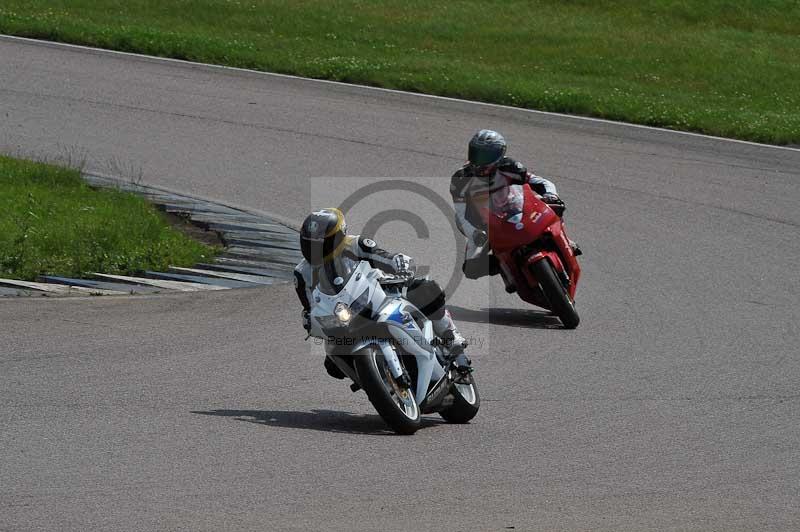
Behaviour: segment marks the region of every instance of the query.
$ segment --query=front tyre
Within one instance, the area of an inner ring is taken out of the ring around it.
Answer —
[[[452,386],[451,392],[453,396],[453,404],[439,412],[440,416],[448,422],[459,424],[467,423],[476,416],[480,407],[480,397],[472,373],[463,376],[459,376]]]
[[[354,360],[354,364],[358,374],[361,386],[365,391],[370,401],[378,413],[393,430],[400,434],[412,434],[418,430],[421,420],[421,413],[411,389],[404,389],[395,382],[388,368],[382,352],[374,347],[370,347],[356,354]]]
[[[536,279],[538,280],[543,293],[550,304],[550,310],[558,316],[565,328],[569,329],[573,329],[578,326],[580,319],[572,301],[566,289],[559,279],[550,261],[546,259],[543,259],[538,261],[531,266],[531,270]]]

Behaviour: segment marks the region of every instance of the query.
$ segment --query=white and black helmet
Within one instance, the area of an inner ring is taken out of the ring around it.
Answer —
[[[488,168],[500,161],[505,156],[507,145],[505,139],[500,133],[491,130],[483,129],[474,134],[469,142],[468,153],[468,162],[477,170]]]

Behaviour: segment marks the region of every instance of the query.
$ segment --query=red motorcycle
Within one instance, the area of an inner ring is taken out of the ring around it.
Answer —
[[[574,305],[574,297],[581,270],[561,219],[563,206],[544,204],[528,185],[507,185],[473,197],[473,203],[480,213],[488,230],[488,243],[499,264],[508,285],[513,285],[521,298],[526,302],[548,309],[558,316],[565,328],[574,329],[579,325],[579,317]]]

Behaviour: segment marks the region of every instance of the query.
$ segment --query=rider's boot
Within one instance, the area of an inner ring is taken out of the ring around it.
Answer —
[[[462,267],[462,271],[468,279],[477,279],[486,276],[492,276],[500,274],[501,270],[499,260],[492,254],[481,254],[473,258],[465,258]]]
[[[579,256],[583,254],[583,253],[580,247],[575,241],[569,240],[569,242],[575,256]]]
[[[464,352],[468,344],[465,338],[461,335],[452,319],[449,310],[445,310],[443,317],[437,320],[433,320],[433,326],[434,332],[444,343],[449,352],[449,358],[455,360],[458,367],[470,370],[471,361]]]

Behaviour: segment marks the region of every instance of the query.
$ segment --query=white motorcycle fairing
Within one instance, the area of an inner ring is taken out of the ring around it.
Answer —
[[[367,261],[361,261],[346,281],[341,278],[336,278],[343,285],[337,294],[324,294],[317,285],[313,292],[314,304],[310,313],[311,335],[329,341],[343,341],[336,332],[349,333],[348,328],[359,316],[364,309],[374,309],[374,313],[366,320],[374,324],[373,330],[384,330],[384,334],[365,335],[360,338],[357,330],[351,333],[356,337],[348,352],[352,355],[371,345],[376,346],[381,352],[394,379],[400,379],[404,372],[396,347],[415,357],[417,368],[417,379],[413,389],[415,402],[419,405],[425,400],[432,382],[438,382],[446,374],[436,355],[436,350],[432,344],[434,335],[432,323],[421,311],[405,299],[402,281],[394,284],[381,285],[381,280],[386,280],[387,276],[382,271],[372,268]],[[329,354],[330,358],[343,372],[357,383],[357,377],[351,367],[338,356]]]

